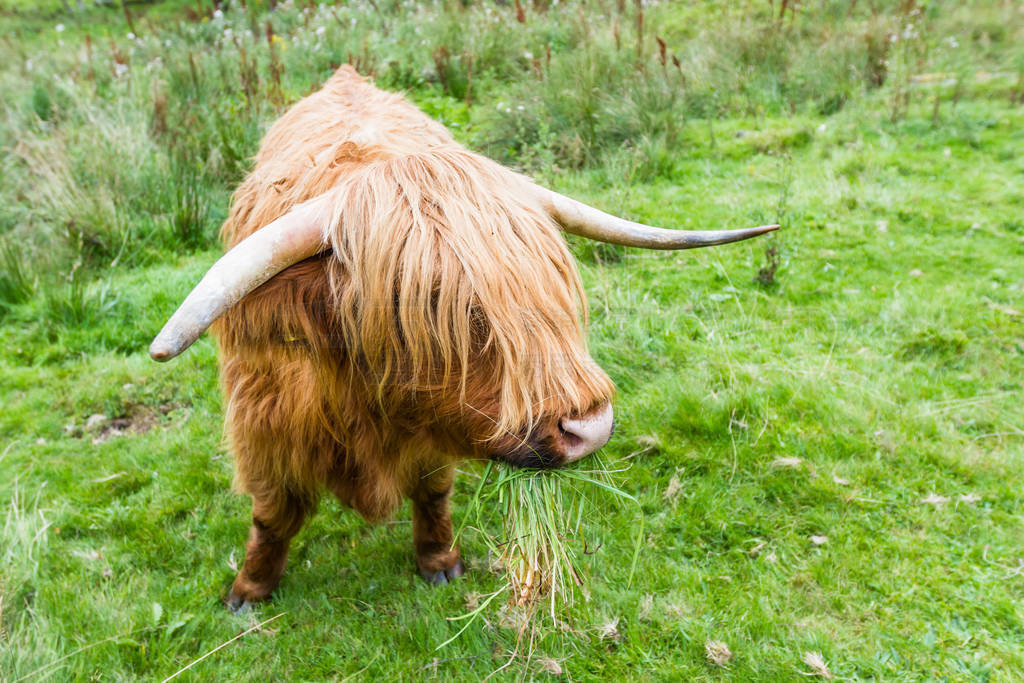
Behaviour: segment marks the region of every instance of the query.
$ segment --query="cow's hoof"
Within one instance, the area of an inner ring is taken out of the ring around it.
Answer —
[[[465,575],[465,568],[461,560],[458,560],[453,567],[437,571],[429,571],[420,569],[421,576],[431,585],[445,585],[457,578]]]
[[[238,596],[232,591],[223,601],[226,608],[234,614],[239,615],[247,613],[252,607],[254,604]]]

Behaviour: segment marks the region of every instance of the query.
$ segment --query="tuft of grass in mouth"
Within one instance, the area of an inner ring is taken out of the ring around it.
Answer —
[[[467,625],[441,647],[453,640],[500,595],[507,595],[507,607],[520,609],[516,622],[521,632],[530,626],[542,608],[557,622],[559,612],[568,609],[582,592],[587,579],[581,564],[582,555],[596,552],[596,548],[588,545],[583,525],[594,502],[588,496],[606,492],[621,503],[630,502],[639,505],[635,498],[616,486],[612,478],[613,472],[599,455],[591,455],[584,462],[568,468],[550,469],[522,468],[488,462],[466,510],[463,524],[456,535],[456,540],[470,527],[480,532],[489,550],[493,568],[502,578],[502,586],[482,600],[474,610],[456,619],[467,619]],[[635,540],[630,576],[631,583],[643,532],[642,517]],[[500,528],[496,534],[489,530]]]

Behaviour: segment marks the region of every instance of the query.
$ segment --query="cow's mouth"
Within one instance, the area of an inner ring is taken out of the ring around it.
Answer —
[[[566,460],[564,456],[555,452],[549,445],[536,442],[531,443],[532,440],[524,440],[519,446],[498,456],[497,459],[516,467],[539,469],[551,469],[565,464]]]

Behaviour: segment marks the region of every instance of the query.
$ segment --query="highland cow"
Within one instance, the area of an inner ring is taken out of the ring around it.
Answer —
[[[585,294],[561,230],[626,245],[674,249],[732,242],[767,232],[778,226],[721,231],[683,232],[650,227],[619,219],[535,185],[528,179],[459,146],[443,126],[429,119],[401,96],[380,91],[347,66],[338,70],[322,89],[297,103],[272,126],[263,140],[252,171],[237,190],[221,235],[230,251],[213,266],[152,343],[151,356],[164,361],[180,353],[211,325],[220,345],[228,440],[236,461],[236,486],[253,498],[252,525],[244,564],[226,601],[232,609],[267,598],[280,582],[290,542],[325,489],[369,520],[387,519],[407,496],[413,503],[413,538],[418,569],[427,582],[446,583],[463,572],[448,510],[456,458],[490,458],[521,466],[553,467],[574,461],[603,446],[611,436],[613,383],[587,353],[580,317]]]

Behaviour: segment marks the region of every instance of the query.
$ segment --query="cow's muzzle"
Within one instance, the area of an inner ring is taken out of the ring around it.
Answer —
[[[613,410],[610,402],[606,402],[582,415],[566,416],[551,422],[506,450],[499,447],[495,457],[516,466],[536,468],[550,468],[562,466],[577,461],[598,450],[608,442],[614,430]]]

